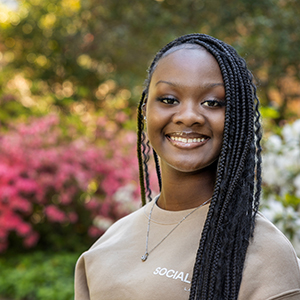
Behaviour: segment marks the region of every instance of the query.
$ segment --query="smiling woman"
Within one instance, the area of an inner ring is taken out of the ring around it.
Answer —
[[[107,231],[79,260],[76,267],[75,300],[128,299],[178,299],[225,300],[229,299],[248,300],[295,300],[300,298],[300,273],[297,256],[288,240],[268,221],[258,211],[261,186],[261,130],[256,92],[251,73],[247,69],[245,62],[232,47],[219,40],[203,34],[192,34],[181,37],[166,45],[156,56],[150,67],[145,89],[138,107],[138,152],[142,201],[145,205],[147,195],[149,200],[145,206],[111,226]],[[161,193],[152,201],[148,177],[147,137],[153,150]]]

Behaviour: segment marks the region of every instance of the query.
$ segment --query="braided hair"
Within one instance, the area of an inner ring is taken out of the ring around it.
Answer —
[[[237,299],[240,287],[247,248],[254,231],[255,217],[258,210],[261,188],[261,135],[260,114],[258,110],[259,101],[256,95],[256,88],[253,82],[253,76],[247,68],[245,61],[237,53],[234,48],[215,38],[204,34],[190,34],[178,38],[168,44],[158,52],[149,69],[145,88],[138,106],[137,130],[138,138],[138,153],[142,202],[146,204],[146,196],[151,200],[147,163],[150,149],[144,132],[143,113],[143,107],[148,91],[151,77],[160,59],[182,45],[190,44],[202,47],[212,54],[218,63],[222,74],[225,90],[226,109],[222,148],[219,158],[216,180],[213,195],[201,237],[195,261],[189,299],[199,299],[203,300],[214,299],[222,300]],[[159,185],[161,188],[161,175],[159,161],[157,155],[153,149],[154,158]]]

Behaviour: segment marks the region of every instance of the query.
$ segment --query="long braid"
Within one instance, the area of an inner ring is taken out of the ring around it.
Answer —
[[[153,148],[153,153],[155,164],[156,170],[159,186],[160,191],[161,191],[162,185],[161,173],[160,168],[158,156],[154,149]]]
[[[249,241],[254,231],[255,215],[258,209],[261,189],[261,148],[260,144],[261,134],[260,115],[258,109],[259,102],[256,93],[256,89],[252,81],[252,75],[247,69],[245,61],[240,57],[232,47],[219,40],[203,34],[191,34],[179,38],[168,44],[158,52],[149,69],[149,74],[144,92],[139,107],[143,104],[145,96],[148,92],[151,77],[160,59],[169,53],[170,49],[186,44],[194,44],[203,47],[214,56],[218,63],[222,74],[225,90],[226,109],[222,148],[220,154],[214,191],[209,209],[202,233],[195,261],[189,299],[216,299],[220,300],[237,299],[241,282],[244,262]],[[158,157],[154,150],[154,157],[158,179],[161,188],[161,176]],[[137,128],[142,130],[141,123]],[[141,115],[141,109],[137,112]],[[139,114],[138,120],[142,119]]]
[[[151,193],[150,184],[148,167],[148,163],[150,159],[150,155],[149,154],[151,149],[149,143],[149,139],[148,141],[144,132],[142,134],[142,151],[143,155],[144,171],[144,176],[146,183],[146,196],[150,202],[152,200]]]
[[[144,125],[143,120],[142,107],[145,97],[145,93],[143,92],[140,102],[138,106],[137,115],[137,152],[139,168],[139,179],[140,183],[141,197],[142,205],[146,204],[145,184],[144,177],[143,161],[142,152],[142,145],[143,133]]]
[[[262,176],[262,171],[261,166],[262,162],[261,151],[262,153],[262,148],[260,144],[262,137],[262,129],[260,119],[261,115],[259,111],[259,102],[258,98],[256,94],[256,87],[253,83],[253,78],[252,74],[248,70],[248,75],[251,80],[251,86],[253,90],[254,96],[254,108],[255,108],[254,112],[255,118],[254,122],[255,126],[255,135],[256,141],[255,139],[256,153],[256,173],[255,171],[256,176],[255,195],[254,205],[254,209],[255,215],[258,210],[259,206],[261,192]],[[254,225],[253,223],[253,227],[254,229]]]
[[[141,193],[142,205],[146,205],[146,199],[152,201],[150,185],[148,166],[148,163],[150,159],[150,152],[151,148],[148,140],[144,131],[144,119],[143,115],[142,108],[144,104],[146,94],[144,90],[138,106],[137,115],[138,113],[137,120],[137,147],[139,167],[139,177]],[[162,185],[161,174],[158,156],[153,148],[153,153],[156,169],[157,176],[160,190]]]

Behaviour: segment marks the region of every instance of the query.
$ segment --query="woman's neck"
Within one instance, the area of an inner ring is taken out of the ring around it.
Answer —
[[[200,171],[196,173],[185,173],[177,171],[162,167],[162,187],[161,194],[157,203],[160,208],[173,211],[176,211],[194,208],[200,205],[210,198],[212,197],[213,192],[215,183],[216,175],[216,168],[210,168]]]

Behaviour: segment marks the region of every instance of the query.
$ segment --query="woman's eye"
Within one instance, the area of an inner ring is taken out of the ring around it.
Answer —
[[[225,106],[225,102],[216,100],[207,100],[203,102],[202,105],[210,107],[216,107]]]
[[[162,103],[169,104],[173,104],[178,103],[178,100],[177,100],[173,98],[159,98],[159,99]]]

